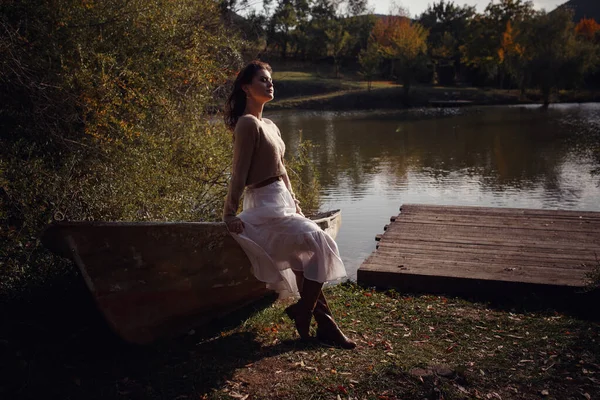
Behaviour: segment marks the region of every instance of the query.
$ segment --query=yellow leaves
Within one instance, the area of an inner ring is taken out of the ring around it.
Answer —
[[[372,37],[379,46],[381,52],[387,56],[392,57],[403,57],[409,59],[414,59],[420,54],[425,53],[427,46],[428,31],[419,24],[411,22],[411,20],[405,17],[393,16],[387,16],[378,20],[372,32]]]
[[[505,59],[505,52],[503,48],[500,48],[497,50],[498,56],[500,63],[503,63]]]
[[[502,47],[506,49],[510,48],[514,45],[513,30],[512,25],[510,21],[507,22],[505,33],[504,31],[502,41]]]
[[[94,8],[95,4],[94,4],[93,0],[82,0],[82,4],[86,9],[90,9]]]
[[[513,28],[512,24],[509,20],[506,25],[506,29],[502,36],[501,47],[497,51],[498,59],[500,64],[526,58],[525,46],[519,43],[520,36],[520,32]]]

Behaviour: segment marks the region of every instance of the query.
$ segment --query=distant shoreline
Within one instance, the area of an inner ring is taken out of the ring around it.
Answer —
[[[378,87],[371,90],[361,89],[340,90],[336,91],[300,96],[285,96],[268,104],[269,110],[296,109],[325,110],[358,110],[381,109],[404,109],[414,107],[439,106],[439,104],[432,105],[432,102],[456,102],[455,106],[511,105],[526,104],[542,104],[541,94],[536,91],[527,91],[525,97],[520,97],[520,90],[507,90],[465,87],[438,87],[418,85],[411,89],[407,98],[403,88],[400,84],[396,86]],[[568,91],[560,91],[553,96],[552,103],[577,103],[600,102],[600,91],[582,90],[572,90]],[[453,104],[443,104],[448,107]]]

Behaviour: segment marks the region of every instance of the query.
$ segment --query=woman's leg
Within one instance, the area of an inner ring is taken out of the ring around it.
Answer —
[[[341,330],[333,318],[332,313],[322,292],[321,293],[313,313],[318,325],[317,332],[317,338],[323,342],[347,349],[352,349],[356,347],[356,343],[350,340]]]
[[[339,346],[343,348],[351,349],[356,347],[356,344],[346,337],[333,318],[331,310],[321,288],[315,306],[312,313],[318,325],[317,332],[317,338],[322,341],[331,344]],[[303,286],[305,279],[302,271],[294,271],[299,292],[303,294]],[[291,319],[296,321],[296,316],[298,303],[286,308],[286,312]],[[298,330],[301,336],[304,334],[299,331],[306,329],[301,326]],[[306,330],[306,336],[310,335],[307,328]],[[310,318],[307,325],[310,326]]]
[[[303,279],[302,284],[301,297],[298,302],[286,308],[285,312],[294,321],[301,339],[306,340],[310,338],[310,325],[312,318],[312,316],[320,296],[323,283],[306,279]]]

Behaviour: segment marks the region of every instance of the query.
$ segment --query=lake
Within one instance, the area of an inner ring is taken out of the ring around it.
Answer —
[[[343,222],[337,240],[350,279],[356,280],[356,271],[362,262],[375,248],[375,235],[382,233],[391,216],[398,215],[400,205],[411,203],[600,211],[600,175],[593,172],[600,167],[600,156],[593,150],[600,144],[592,138],[600,136],[600,103],[554,105],[545,111],[536,106],[473,107],[460,109],[416,109],[395,111],[339,112],[291,111],[265,112],[279,127],[289,152],[295,152],[300,140],[309,140],[315,145],[310,155],[320,175],[322,210],[342,209]]]

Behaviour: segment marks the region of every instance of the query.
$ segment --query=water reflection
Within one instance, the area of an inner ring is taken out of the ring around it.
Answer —
[[[362,261],[374,248],[374,235],[381,232],[384,225],[402,203],[415,203],[573,209],[600,211],[598,177],[591,173],[599,164],[598,153],[593,151],[600,134],[600,104],[554,106],[545,113],[537,107],[489,107],[462,109],[422,109],[394,112],[357,112],[351,113],[290,111],[268,114],[279,126],[290,151],[294,151],[300,138],[311,140],[316,146],[310,154],[319,171],[325,208],[343,208],[344,225],[337,240],[351,277]]]

